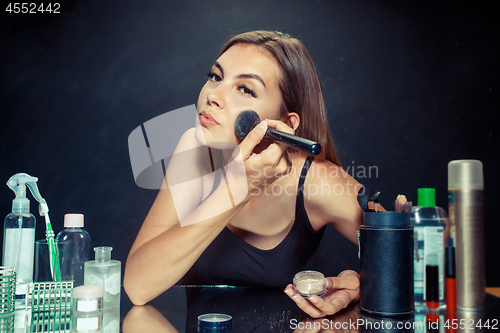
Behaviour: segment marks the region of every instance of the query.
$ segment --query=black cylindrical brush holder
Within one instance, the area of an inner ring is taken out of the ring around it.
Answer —
[[[413,227],[411,227],[409,214],[392,212],[365,212],[365,224],[359,228],[360,281],[360,291],[361,295],[360,304],[362,310],[372,315],[389,316],[407,315],[414,312],[413,261],[414,257],[413,250]]]

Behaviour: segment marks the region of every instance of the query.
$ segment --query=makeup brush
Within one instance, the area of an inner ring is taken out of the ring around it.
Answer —
[[[396,212],[405,213],[409,213],[411,210],[412,206],[412,202],[407,200],[406,196],[404,195],[398,195],[395,202],[395,210]]]
[[[321,146],[319,143],[274,129],[269,127],[266,132],[265,138],[287,145],[305,153],[316,156],[321,152]],[[237,136],[242,140],[246,137],[251,130],[260,122],[260,116],[254,111],[248,110],[240,113],[235,120],[235,131]]]

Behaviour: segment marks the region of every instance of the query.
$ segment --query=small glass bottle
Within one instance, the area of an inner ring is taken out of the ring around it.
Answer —
[[[95,255],[95,260],[86,262],[84,272],[84,285],[97,285],[102,287],[104,292],[103,303],[103,309],[112,308],[120,305],[121,277],[121,262],[117,260],[111,260],[111,255],[112,247],[94,247]]]
[[[61,265],[61,276],[63,281],[73,280],[75,287],[83,285],[84,281],[84,263],[90,259],[90,250],[91,238],[87,231],[83,230],[84,224],[84,214],[66,214],[64,217],[64,225],[65,229],[58,233],[56,240],[58,242],[66,242],[65,248],[64,251],[65,255],[62,260]]]

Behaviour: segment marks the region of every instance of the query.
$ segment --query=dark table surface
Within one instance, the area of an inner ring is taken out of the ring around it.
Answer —
[[[385,317],[373,318],[360,311],[359,303],[355,302],[338,314],[328,317],[317,319],[308,318],[282,290],[272,290],[254,287],[200,286],[175,286],[144,306],[134,306],[127,297],[126,293],[122,293],[120,312],[121,332],[129,333],[134,332],[197,332],[197,317],[202,314],[211,313],[224,313],[232,316],[232,332],[370,332],[374,331],[401,332],[461,332],[472,331],[489,331],[484,325],[488,321],[489,330],[500,332],[500,298],[487,293],[486,301],[487,309],[482,313],[459,313],[454,317],[446,315],[445,306],[441,306],[438,312],[440,327],[435,331],[436,325],[425,322],[431,318],[425,306],[417,304],[415,314],[411,316],[394,318]]]
[[[347,308],[332,316],[312,320],[281,290],[273,290],[253,287],[201,286],[175,286],[144,306],[133,306],[122,287],[120,306],[113,309],[107,309],[97,315],[93,314],[83,318],[71,311],[39,312],[16,310],[14,315],[0,317],[0,333],[9,332],[38,332],[81,332],[84,325],[100,323],[100,329],[83,332],[101,333],[138,332],[142,333],[163,332],[172,333],[197,332],[197,319],[199,315],[210,313],[223,313],[232,316],[232,332],[244,333],[249,332],[371,332],[468,332],[489,331],[500,332],[500,298],[491,294],[487,294],[485,311],[478,313],[458,312],[455,316],[447,315],[444,304],[434,313],[427,310],[423,304],[416,304],[415,314],[405,317],[373,317],[361,312],[359,302],[353,302]],[[438,318],[438,323],[428,321]]]

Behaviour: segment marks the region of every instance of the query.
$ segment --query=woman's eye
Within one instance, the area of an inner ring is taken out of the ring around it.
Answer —
[[[207,75],[210,81],[217,82],[221,82],[222,80],[222,78],[218,75],[212,72],[208,72],[210,73],[207,73]]]
[[[256,97],[256,95],[253,90],[252,90],[249,88],[245,86],[240,86],[239,85],[238,90],[245,94],[252,95],[250,96]]]

